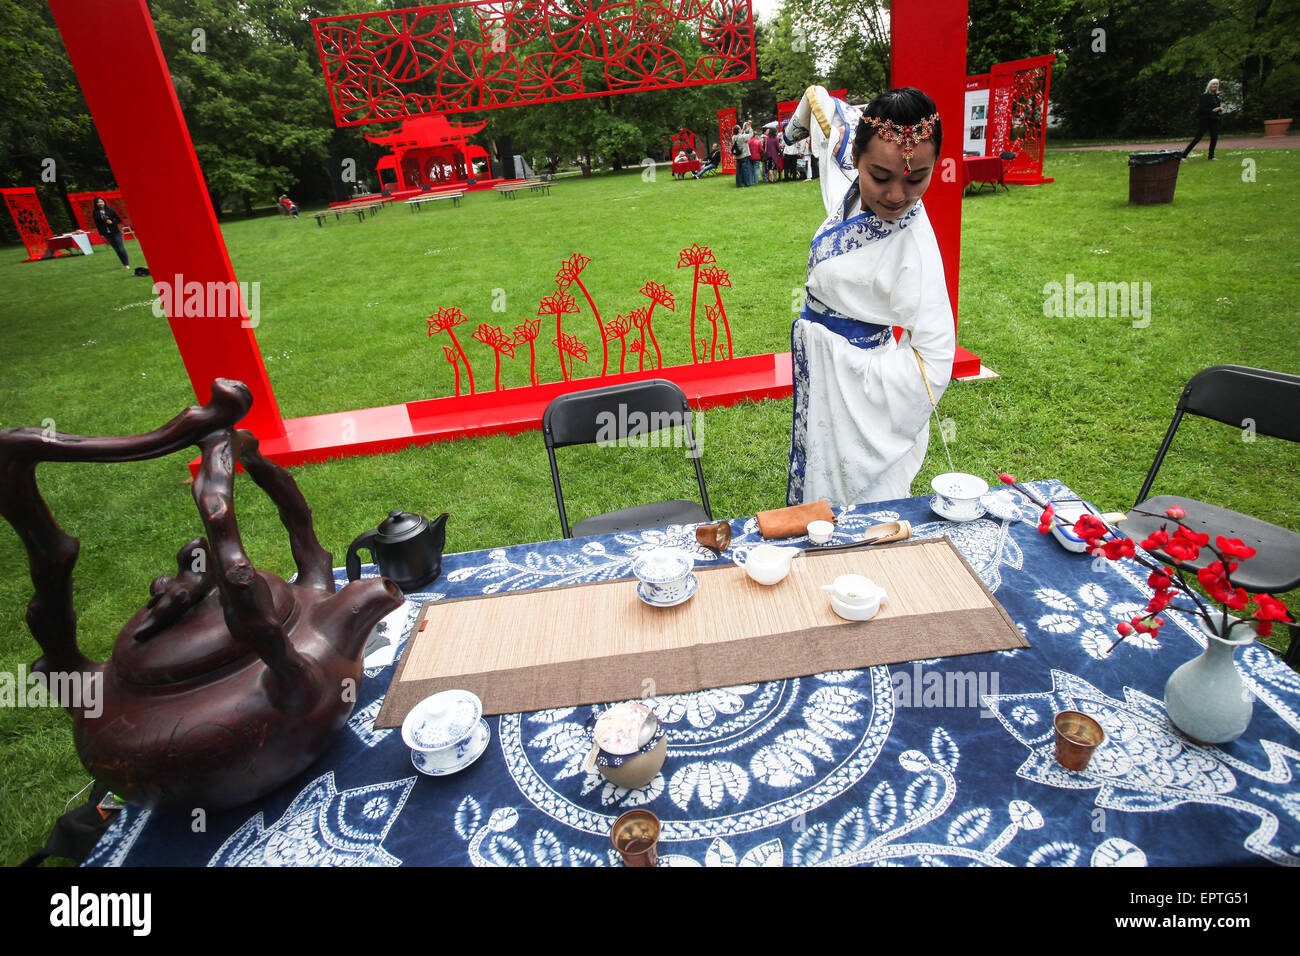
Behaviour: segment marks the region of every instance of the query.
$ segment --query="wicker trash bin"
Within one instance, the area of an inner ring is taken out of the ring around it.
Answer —
[[[1178,171],[1183,154],[1175,149],[1129,154],[1129,204],[1143,205],[1168,203],[1173,201]]]

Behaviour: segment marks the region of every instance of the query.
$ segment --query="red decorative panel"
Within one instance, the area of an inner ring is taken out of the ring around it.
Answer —
[[[1016,156],[1006,167],[1005,180],[1012,183],[1037,184],[1052,182],[1043,177],[1043,160],[1050,86],[1050,70],[1055,54],[998,64],[992,68],[987,136],[989,140],[988,155],[996,156],[1005,151],[1015,152]]]
[[[450,113],[756,78],[754,35],[750,0],[463,0],[459,2],[312,20],[336,124],[341,127],[387,121],[428,112]]]
[[[52,236],[52,231],[45,216],[34,187],[20,187],[0,189],[13,220],[20,233],[22,241],[28,253],[28,261],[42,258],[47,250],[47,239]]]
[[[718,127],[721,150],[721,172],[734,174],[736,170],[735,158],[731,152],[731,147],[734,127],[738,125],[736,108],[718,110]]]
[[[94,244],[103,244],[107,242],[99,234],[93,219],[94,202],[96,198],[103,198],[108,206],[120,216],[124,230],[124,238],[131,238],[125,230],[129,229],[134,232],[125,200],[120,191],[103,191],[96,192],[67,193],[67,197],[72,207],[79,228],[89,234],[90,241]]]
[[[563,383],[586,377],[604,377],[632,372],[629,363],[635,360],[637,372],[664,367],[660,335],[687,336],[692,346],[692,365],[733,359],[732,336],[720,289],[731,287],[730,274],[717,266],[717,259],[710,247],[693,244],[679,252],[678,268],[691,268],[691,314],[663,329],[668,317],[661,310],[659,335],[654,324],[657,309],[676,312],[677,297],[665,284],[648,280],[636,292],[648,302],[612,319],[602,316],[582,276],[593,260],[577,252],[561,261],[554,278],[557,290],[541,298],[535,316],[516,325],[511,335],[498,326],[480,322],[470,338],[492,350],[494,365],[494,391],[504,391],[500,378],[502,358],[524,360],[523,347],[528,346],[529,384],[534,387],[546,387],[538,371],[537,340],[555,347]],[[440,307],[427,320],[427,334],[431,337],[446,332],[450,344],[441,343],[443,357],[452,366],[455,395],[476,395],[471,359],[454,328],[472,321],[458,307]],[[584,328],[601,342],[600,371],[592,376],[579,376],[576,362],[584,362],[595,372],[596,354],[574,332],[575,327]],[[584,318],[570,320],[566,329],[565,316],[585,316],[589,313],[595,328]],[[549,331],[551,318],[555,324],[554,338]],[[611,352],[617,348],[617,371]],[[479,357],[486,356],[482,349],[476,349]]]

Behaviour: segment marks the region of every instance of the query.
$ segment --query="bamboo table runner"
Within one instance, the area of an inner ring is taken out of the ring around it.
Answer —
[[[757,584],[734,564],[696,568],[699,589],[692,599],[674,608],[649,607],[637,598],[635,578],[426,603],[406,646],[374,727],[398,727],[411,708],[426,696],[450,688],[470,689],[482,699],[485,715],[515,713],[693,691],[893,663],[1030,646],[1006,612],[946,537],[823,554],[809,551],[794,560],[789,576],[772,587]],[[847,572],[866,575],[884,588],[889,599],[871,622],[848,622],[837,616],[820,586]]]

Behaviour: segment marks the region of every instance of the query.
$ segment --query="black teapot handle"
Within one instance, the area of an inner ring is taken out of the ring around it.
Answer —
[[[348,581],[357,581],[360,577],[361,571],[360,548],[370,551],[373,558],[373,540],[378,534],[377,530],[370,530],[358,536],[349,547],[345,562]]]

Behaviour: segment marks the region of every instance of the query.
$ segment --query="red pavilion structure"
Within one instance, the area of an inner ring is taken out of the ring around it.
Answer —
[[[453,125],[440,113],[405,118],[400,128],[383,134],[366,134],[366,139],[391,150],[390,154],[381,158],[376,166],[381,188],[394,197],[422,191],[487,187],[501,180],[492,169],[488,153],[483,147],[469,144],[468,139],[486,127],[487,122]],[[476,160],[484,162],[488,166],[486,175],[477,175],[474,164]]]

